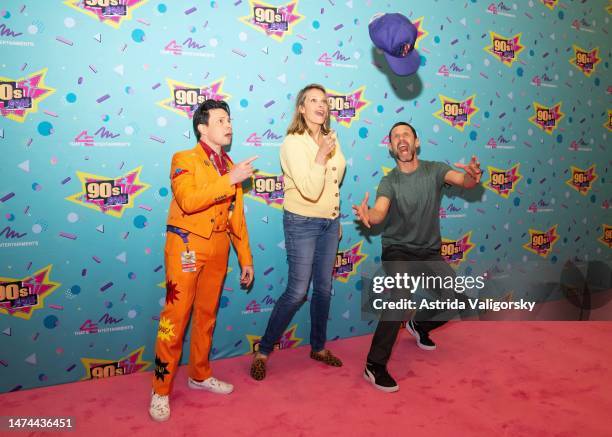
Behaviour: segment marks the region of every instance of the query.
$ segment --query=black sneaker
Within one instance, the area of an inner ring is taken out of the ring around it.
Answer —
[[[388,372],[385,366],[370,363],[366,363],[364,374],[364,378],[372,383],[374,387],[385,392],[389,392],[389,393],[398,391],[399,387],[395,380],[391,376]]]
[[[406,326],[407,331],[411,333],[415,338],[418,346],[422,349],[431,351],[436,349],[436,345],[430,338],[427,332],[419,328],[418,323],[413,320],[409,320]]]

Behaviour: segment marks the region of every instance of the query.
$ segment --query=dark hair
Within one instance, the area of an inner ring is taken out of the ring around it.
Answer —
[[[223,109],[230,116],[230,110],[228,105],[225,101],[221,100],[208,99],[201,103],[193,114],[193,125],[194,133],[198,141],[200,140],[200,134],[198,130],[198,125],[201,124],[208,125],[209,119],[209,111],[213,109]]]
[[[404,122],[400,121],[400,122],[395,123],[391,128],[389,132],[389,142],[391,139],[391,134],[394,128],[398,127],[399,126],[408,126],[412,131],[415,138],[415,139],[418,138],[416,131],[413,126],[406,122]]]

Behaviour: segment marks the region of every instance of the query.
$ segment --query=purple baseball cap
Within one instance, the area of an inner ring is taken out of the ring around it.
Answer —
[[[418,30],[407,17],[398,13],[389,13],[375,16],[369,24],[369,32],[371,40],[378,49],[382,50],[390,68],[396,74],[402,76],[410,75],[416,72],[420,65],[420,57],[417,51],[414,47],[418,34]]]

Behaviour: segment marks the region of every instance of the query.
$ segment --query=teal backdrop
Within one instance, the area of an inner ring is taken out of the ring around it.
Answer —
[[[240,270],[233,253],[221,300],[212,359],[248,354],[262,335],[273,305],[288,281],[282,227],[282,180],[278,154],[298,90],[308,83],[322,83],[329,91],[334,127],[348,162],[341,193],[344,236],[340,244],[328,332],[330,340],[372,333],[373,323],[360,317],[361,269],[380,262],[380,234],[366,234],[354,223],[350,205],[375,192],[381,177],[395,164],[386,151],[389,127],[398,120],[413,123],[421,139],[420,158],[456,163],[477,155],[485,171],[482,189],[467,193],[449,189],[440,210],[445,255],[462,275],[494,271],[519,276],[521,271],[554,269],[569,260],[610,260],[611,232],[609,175],[612,83],[610,75],[610,3],[605,1],[400,1],[332,0],[254,1],[84,0],[46,1],[22,0],[0,4],[0,292],[0,392],[152,370],[159,312],[165,300],[163,253],[165,222],[170,199],[169,170],[173,152],[195,146],[190,116],[202,98],[225,98],[231,106],[235,132],[230,154],[236,162],[256,154],[258,171],[245,202],[256,271],[256,284],[248,295],[238,287]],[[415,76],[395,77],[369,39],[368,20],[378,12],[401,12],[419,28],[420,69]],[[308,344],[309,309],[304,305],[277,346],[284,348]]]

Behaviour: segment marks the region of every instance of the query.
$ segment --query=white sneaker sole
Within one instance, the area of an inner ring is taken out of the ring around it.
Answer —
[[[399,390],[399,384],[394,387],[387,387],[381,386],[376,384],[375,381],[374,375],[366,369],[366,370],[363,375],[366,380],[372,383],[373,386],[381,391],[389,393],[396,392]]]
[[[234,389],[233,385],[232,388],[228,391],[219,391],[202,386],[198,385],[195,383],[190,379],[188,381],[188,386],[190,389],[207,391],[216,394],[220,394],[227,395],[232,393]]]
[[[152,411],[149,411],[149,416],[150,414],[151,419],[157,422],[164,422],[169,420],[170,416],[170,415],[167,416],[163,418],[157,417],[150,412]]]
[[[420,342],[420,337],[419,333],[410,326],[410,323],[406,323],[406,329],[416,340],[417,346],[423,350],[431,351],[436,349],[436,346],[429,346],[425,345]]]

